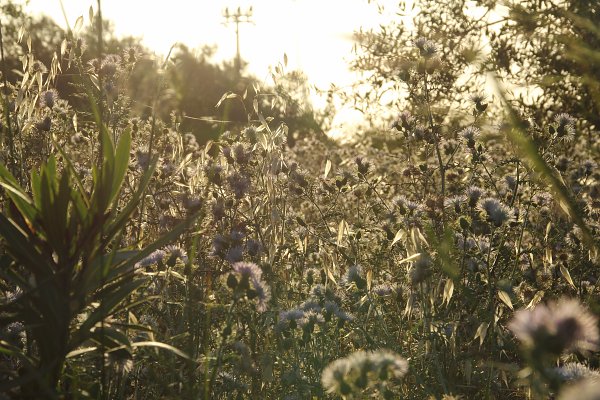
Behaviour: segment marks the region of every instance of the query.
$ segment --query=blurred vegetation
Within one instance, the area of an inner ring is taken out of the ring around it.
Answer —
[[[297,71],[285,72],[280,68],[275,85],[265,85],[254,77],[243,73],[238,77],[233,61],[217,64],[212,59],[215,49],[207,45],[197,50],[192,50],[181,44],[174,44],[166,64],[141,45],[139,39],[132,37],[117,38],[109,21],[103,21],[103,52],[121,56],[124,62],[135,62],[135,68],[127,72],[127,79],[123,79],[124,88],[132,107],[132,115],[147,119],[153,114],[163,119],[175,118],[181,125],[182,131],[193,133],[201,144],[216,138],[225,131],[238,128],[249,121],[253,110],[252,98],[258,92],[262,93],[260,101],[278,110],[272,115],[281,121],[284,116],[292,134],[305,134],[323,135],[322,118],[313,111],[307,96],[298,96],[298,91],[308,86],[307,78]],[[46,16],[34,17],[24,14],[22,6],[3,0],[0,6],[5,17],[4,25],[5,55],[8,81],[13,83],[19,80],[21,67],[20,57],[27,53],[27,42],[18,36],[25,32],[31,39],[31,53],[46,66],[50,65],[54,56],[60,53],[64,38],[64,31],[53,21]],[[72,106],[83,111],[87,106],[87,100],[80,95],[75,78],[77,74],[75,65],[70,64],[57,78],[55,86],[62,98],[67,99]],[[89,63],[98,52],[98,37],[93,25],[88,25],[78,39],[83,51],[81,59],[83,64]],[[225,92],[238,94],[240,99],[247,93],[242,101],[222,103],[221,107],[215,107]]]
[[[193,50],[178,45],[161,61],[130,39],[115,39],[97,11],[63,34],[48,20],[32,20],[7,4],[3,41],[11,70],[3,72],[0,155],[0,395],[13,399],[317,399],[321,398],[595,400],[600,392],[600,138],[596,124],[598,39],[595,4],[540,1],[527,3],[419,1],[412,16],[414,31],[399,22],[358,34],[356,68],[366,75],[344,99],[364,111],[370,122],[368,132],[343,145],[322,135],[322,120],[306,104],[306,76],[277,64],[269,88],[247,75],[237,80],[231,64],[211,64],[212,48]],[[562,26],[557,35],[547,27],[553,22]]]
[[[375,90],[369,92],[363,97],[348,99],[364,108],[382,109],[379,100],[387,92],[403,93],[410,62],[395,54],[402,54],[418,36],[426,37],[438,43],[441,63],[432,88],[431,100],[448,120],[466,118],[469,97],[482,91],[490,91],[489,74],[495,74],[509,92],[511,102],[538,126],[551,115],[566,111],[577,116],[582,129],[589,135],[600,129],[600,101],[599,94],[600,68],[596,51],[599,47],[600,3],[592,0],[527,0],[523,1],[465,0],[442,2],[431,0],[420,0],[416,2],[400,2],[395,6],[372,0],[388,12],[397,12],[398,18],[389,24],[376,29],[357,32],[356,59],[351,63],[354,68],[365,73],[366,80]],[[400,95],[387,105],[389,109],[405,109],[405,96]]]

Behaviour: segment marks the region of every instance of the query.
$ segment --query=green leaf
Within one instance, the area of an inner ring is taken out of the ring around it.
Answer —
[[[70,348],[76,348],[89,338],[92,332],[92,328],[103,319],[113,314],[116,307],[127,297],[134,291],[147,281],[144,280],[136,280],[125,283],[121,283],[115,291],[105,291],[98,294],[97,298],[101,305],[95,309],[81,325],[80,327],[74,335],[71,344]]]
[[[8,253],[19,263],[41,278],[52,276],[52,268],[46,263],[46,259],[40,255],[27,236],[16,226],[2,214],[0,212],[0,234],[6,241],[5,248]]]
[[[158,160],[158,156],[154,156],[149,168],[142,176],[137,190],[133,195],[129,202],[122,210],[120,214],[115,218],[108,222],[105,230],[105,234],[109,242],[120,230],[124,228],[129,219],[130,216],[137,207],[152,177]]]
[[[132,270],[135,264],[154,251],[164,247],[175,240],[188,228],[198,215],[197,213],[173,228],[170,232],[164,235],[154,242],[138,252],[138,254],[128,260],[116,269],[112,271],[112,274],[117,273],[121,273],[124,271]]]
[[[66,164],[71,174],[75,178],[77,185],[79,194],[82,198],[85,203],[88,209],[90,202],[85,189],[81,180],[78,175],[76,170],[73,165],[70,158],[63,149],[53,136],[51,136],[52,142],[54,147],[58,150],[61,155],[63,160]]]
[[[20,186],[16,180],[8,170],[4,166],[0,164],[0,184],[7,192],[7,194],[26,220],[32,225],[35,220],[37,212],[31,199]]]
[[[109,201],[112,202],[119,192],[125,176],[129,162],[129,154],[131,143],[131,137],[130,130],[126,129],[121,136],[116,149],[115,160],[111,193]]]

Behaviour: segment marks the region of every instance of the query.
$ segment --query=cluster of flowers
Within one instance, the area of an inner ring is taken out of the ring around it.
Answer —
[[[247,262],[237,262],[232,265],[233,271],[227,277],[226,283],[228,287],[233,290],[236,295],[240,297],[246,297],[247,299],[255,302],[259,312],[263,312],[267,310],[267,305],[271,298],[270,288],[262,278],[262,270],[255,263]]]
[[[166,247],[163,249],[159,249],[154,251],[145,257],[141,260],[135,265],[137,269],[157,264],[164,263],[172,267],[178,259],[184,264],[188,262],[187,252],[181,248],[177,246],[172,245]]]
[[[374,352],[358,351],[347,357],[336,360],[330,363],[324,370],[322,374],[322,383],[327,392],[329,393],[347,396],[353,393],[359,393],[369,388],[372,388],[379,384],[390,383],[404,376],[408,371],[408,362],[403,358],[394,352],[387,350],[379,350]],[[381,394],[386,398],[392,395],[385,387],[381,387],[384,389]]]
[[[598,319],[576,300],[563,298],[559,300],[539,305],[532,309],[518,310],[508,326],[521,342],[526,352],[530,354],[534,362],[548,357],[553,358],[557,357],[564,353],[578,352],[583,355],[597,349],[600,342],[600,334],[598,328]],[[580,363],[568,363],[560,367],[555,368],[546,374],[556,380],[559,385],[565,383],[557,398],[561,400],[596,400],[600,398],[600,373]]]

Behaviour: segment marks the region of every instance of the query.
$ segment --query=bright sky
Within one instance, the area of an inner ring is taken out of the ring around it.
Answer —
[[[142,38],[144,44],[159,54],[166,54],[173,43],[181,42],[192,48],[198,48],[205,44],[216,44],[218,49],[215,57],[216,61],[235,58],[235,31],[233,25],[225,26],[222,13],[226,6],[232,11],[240,7],[243,11],[253,6],[252,24],[240,24],[241,57],[249,63],[246,69],[260,79],[268,79],[269,67],[283,62],[283,53],[288,55],[288,70],[301,69],[307,74],[311,83],[322,89],[327,89],[331,82],[340,87],[350,84],[355,77],[347,68],[353,44],[352,33],[361,27],[374,27],[391,16],[381,16],[377,11],[377,7],[365,0],[173,0],[165,1],[137,0],[102,0],[103,17],[112,21],[117,35],[131,35]],[[47,14],[64,28],[65,22],[59,0],[30,0],[27,11]],[[84,16],[87,24],[89,6],[96,8],[97,0],[62,0],[71,27],[79,16]],[[340,115],[341,120],[357,122],[360,118],[347,110]],[[314,106],[318,108],[323,105],[323,100],[311,95]]]

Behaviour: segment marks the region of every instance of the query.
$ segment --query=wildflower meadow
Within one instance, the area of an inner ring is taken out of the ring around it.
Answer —
[[[307,78],[287,70],[287,57],[277,65],[268,83],[245,74],[239,58],[234,64],[212,65],[208,48],[199,54],[179,45],[160,58],[134,41],[116,38],[103,18],[100,0],[67,31],[26,15],[13,2],[1,1],[0,266],[0,399],[523,399],[598,400],[600,394],[600,7],[595,1],[415,1],[412,7],[400,2],[397,17],[412,15],[412,28],[400,22],[357,32],[350,67],[361,73],[355,85],[329,90],[327,106],[313,110],[299,94]],[[327,136],[335,110],[343,102],[368,115],[366,127],[348,127],[344,139]]]

